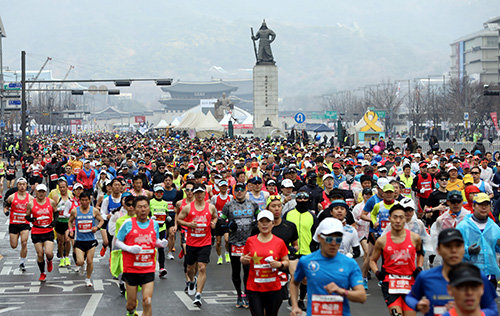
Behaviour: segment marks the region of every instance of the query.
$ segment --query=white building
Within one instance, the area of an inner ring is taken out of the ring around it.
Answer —
[[[462,37],[456,40],[451,45],[451,62],[450,77],[456,79],[461,79],[466,75],[472,80],[490,84],[496,84],[500,83],[500,38],[499,34],[500,30],[500,16],[485,21],[483,29],[474,33]]]

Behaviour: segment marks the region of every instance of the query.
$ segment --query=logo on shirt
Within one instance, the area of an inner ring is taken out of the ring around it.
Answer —
[[[312,261],[310,262],[309,262],[308,266],[307,266],[310,271],[314,273],[315,272],[319,271],[320,267],[320,264],[316,261]]]

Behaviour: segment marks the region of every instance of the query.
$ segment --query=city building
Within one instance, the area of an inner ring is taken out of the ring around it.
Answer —
[[[500,16],[492,18],[485,22],[482,30],[476,32],[462,37],[454,41],[451,45],[451,62],[450,77],[454,79],[463,79],[464,76],[468,76],[470,80],[486,84],[500,84]]]

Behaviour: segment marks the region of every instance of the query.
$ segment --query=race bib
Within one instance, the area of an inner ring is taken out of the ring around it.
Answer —
[[[0,174],[3,174],[4,173],[4,169],[2,168],[0,168]]]
[[[410,283],[411,279],[411,276],[408,276],[392,275],[393,274],[389,275],[389,294],[407,294],[411,291],[411,287]]]
[[[142,249],[140,253],[135,255],[135,260],[133,265],[137,267],[147,267],[152,266],[154,265],[154,261],[155,249]]]
[[[312,294],[311,311],[311,316],[342,316],[343,312],[343,297],[336,295],[318,295]]]
[[[200,238],[206,236],[206,230],[207,224],[205,223],[197,223],[197,227],[192,230],[191,236]]]
[[[50,177],[50,181],[56,181],[58,179],[58,175],[56,174],[51,174]]]
[[[41,216],[37,218],[35,222],[35,225],[41,227],[48,227],[51,223],[51,218],[48,216]]]
[[[404,188],[403,190],[403,194],[406,195],[412,194],[411,193],[411,188]]]
[[[435,306],[434,305],[433,310],[435,316],[440,316],[446,313],[447,311],[446,306]]]
[[[8,175],[15,175],[15,170],[13,169],[8,169],[7,173],[8,171]]]
[[[255,264],[253,265],[255,272],[256,277],[255,275],[254,282],[257,283],[268,283],[275,282],[276,280],[277,272],[276,274],[276,269],[271,268],[271,266],[268,262],[264,264]]]
[[[391,221],[385,220],[381,220],[381,228],[384,229],[385,229],[390,222]]]
[[[92,231],[92,228],[93,220],[79,220],[78,223],[78,231],[81,233],[88,233]]]
[[[27,215],[24,213],[13,212],[13,214],[12,223],[17,224],[22,224],[26,223],[25,216]]]
[[[40,176],[40,172],[38,171],[34,171],[33,174],[34,177],[39,177]]]
[[[232,256],[236,256],[241,257],[243,254],[244,246],[239,246],[231,245],[231,254]]]
[[[166,220],[166,215],[167,217],[166,213],[157,213],[153,215],[156,217],[156,220],[160,226],[161,225],[164,224]]]

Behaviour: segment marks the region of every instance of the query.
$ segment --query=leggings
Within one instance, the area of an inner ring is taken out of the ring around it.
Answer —
[[[165,253],[164,248],[157,248],[158,254],[159,268],[162,269],[165,267]],[[166,230],[164,230],[159,232],[159,238],[161,239],[165,239],[166,237]]]
[[[240,257],[231,255],[230,257],[231,261],[232,275],[232,281],[235,288],[238,296],[242,296],[241,285],[241,277],[240,275],[241,271],[241,267],[242,265],[240,261]],[[248,278],[249,270],[249,265],[243,265],[243,277],[245,293],[246,293],[246,286]]]
[[[282,303],[281,290],[276,291],[260,292],[251,291],[247,291],[247,295],[249,302],[249,308],[252,316],[277,316]]]

